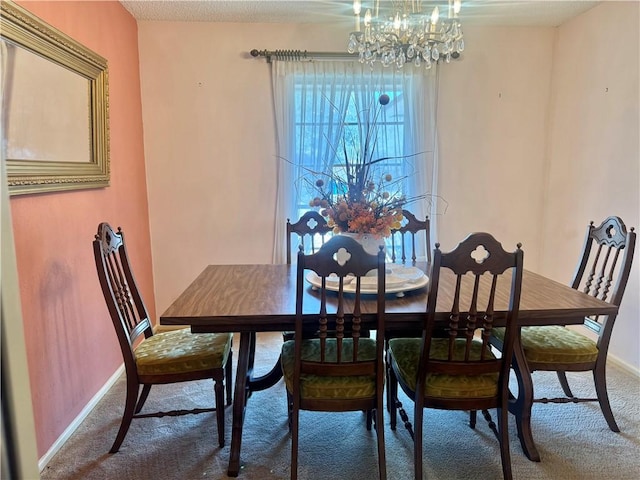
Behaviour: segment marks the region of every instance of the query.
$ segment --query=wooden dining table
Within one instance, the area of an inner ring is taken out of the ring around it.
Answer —
[[[267,374],[257,378],[253,376],[256,332],[289,331],[294,329],[296,298],[296,265],[257,264],[253,265],[208,265],[160,317],[161,325],[190,325],[193,333],[236,332],[240,334],[233,405],[232,436],[228,475],[236,477],[240,470],[240,456],[244,415],[248,399],[252,392],[269,388],[282,377],[278,364]],[[595,298],[541,275],[524,270],[519,316],[519,326],[566,325],[582,323],[585,316],[616,314],[618,307]],[[533,401],[533,388],[532,379],[518,338],[515,348],[513,366],[518,384],[518,392],[512,398],[509,409],[515,416],[518,434],[524,452],[531,461],[541,461],[534,441],[531,426],[531,412]],[[399,294],[388,294],[385,309],[386,325],[389,333],[420,329],[427,303],[427,287]],[[437,308],[437,320],[447,325],[454,288],[454,277],[442,271]],[[499,285],[495,308],[497,326],[501,321],[501,312],[506,311],[509,297],[509,281]],[[319,307],[319,296],[310,283],[305,291],[304,315],[317,315]],[[363,327],[374,322],[375,299],[363,303]],[[426,272],[427,264],[416,264]]]

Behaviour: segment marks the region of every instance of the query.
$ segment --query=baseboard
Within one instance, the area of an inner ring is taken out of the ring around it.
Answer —
[[[616,365],[616,366],[640,379],[640,369],[610,354],[609,353],[607,360],[611,363]]]
[[[48,451],[40,459],[38,464],[41,473],[52,458],[60,449],[90,413],[97,404],[112,386],[113,386],[124,371],[124,364],[122,364],[95,395],[91,399],[79,414],[54,443]]]

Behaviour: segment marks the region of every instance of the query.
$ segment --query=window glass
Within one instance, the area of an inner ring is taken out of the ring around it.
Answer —
[[[363,95],[356,88],[345,86],[342,91],[337,93],[340,97],[346,96],[346,108],[341,111],[322,91],[309,93],[310,87],[298,82],[295,89],[295,120],[294,151],[299,152],[295,163],[297,198],[296,208],[297,218],[309,210],[309,201],[317,195],[314,185],[318,172],[325,171],[344,176],[344,159],[362,158],[366,144],[370,150],[368,154],[375,159],[385,159],[374,166],[371,178],[379,178],[389,173],[396,180],[390,193],[410,196],[407,179],[411,162],[407,162],[405,156],[405,123],[403,93],[399,86],[394,90],[376,91],[367,95],[372,99],[364,105],[357,99]],[[381,106],[377,100],[384,93],[391,99],[387,105]],[[334,183],[333,194],[343,194]],[[333,135],[338,129],[340,134]]]
[[[309,201],[318,195],[314,182],[321,177],[317,172],[331,172],[334,177],[345,178],[345,159],[358,159],[365,155],[373,159],[384,159],[372,167],[370,179],[380,179],[389,173],[394,179],[388,192],[395,196],[405,195],[409,199],[412,195],[410,177],[414,171],[412,153],[413,143],[405,138],[405,132],[409,131],[405,123],[405,94],[402,82],[391,82],[382,89],[373,89],[368,85],[354,85],[354,82],[345,81],[344,86],[319,82],[310,86],[308,77],[300,78],[296,83],[294,100],[295,116],[293,141],[297,157],[294,163],[296,190],[296,219],[310,209]],[[347,182],[330,182],[329,189],[336,197],[345,193],[340,189]],[[397,259],[401,257],[401,239],[397,237],[394,246]],[[315,249],[321,245],[322,238],[318,235],[311,240]],[[389,97],[388,103],[382,106],[378,100],[383,93]],[[391,240],[387,239],[387,256],[391,258]],[[405,236],[405,243],[410,242],[410,236]]]

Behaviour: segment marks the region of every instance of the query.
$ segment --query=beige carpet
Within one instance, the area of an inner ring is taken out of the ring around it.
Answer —
[[[41,473],[43,480],[92,480],[225,479],[231,438],[231,408],[227,408],[226,446],[221,449],[217,446],[214,414],[207,414],[134,420],[118,454],[107,454],[119,426],[125,394],[124,380],[120,379]],[[510,424],[512,466],[515,479],[620,479],[640,479],[640,383],[635,376],[609,365],[609,388],[614,413],[622,432],[617,434],[609,430],[597,404],[561,405],[534,405],[532,427],[543,460],[539,463],[531,462],[522,454],[512,418]],[[362,413],[320,413],[304,412],[301,416],[299,475],[300,480],[377,479],[376,434],[366,430]],[[502,479],[498,442],[480,417],[475,431],[467,427],[468,415],[464,412],[426,410],[425,415],[425,477],[436,480],[455,479]],[[253,394],[248,404],[242,446],[240,479],[265,480],[289,478],[290,439],[287,428],[284,386],[281,382],[271,389]],[[196,382],[181,386],[154,386],[144,410],[212,405],[212,382]],[[386,420],[385,431],[388,479],[403,480],[412,478],[412,442],[402,426],[392,433]],[[256,363],[267,369],[277,357],[281,342],[280,334],[261,334]],[[560,389],[554,374],[536,373],[534,379],[537,392],[552,394]],[[575,391],[593,394],[591,374],[576,374],[568,378]]]

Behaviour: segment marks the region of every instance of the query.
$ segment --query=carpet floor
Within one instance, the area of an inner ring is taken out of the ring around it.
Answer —
[[[217,446],[215,413],[134,420],[119,452],[112,455],[108,453],[120,424],[125,395],[124,375],[108,392],[42,471],[41,480],[159,480],[225,479],[231,442],[231,406],[226,409],[226,447]],[[609,390],[613,411],[622,432],[610,431],[596,403],[533,405],[532,428],[543,461],[531,462],[522,453],[512,416],[509,425],[513,475],[515,479],[566,480],[614,479],[620,480],[640,478],[640,379],[610,363],[608,370]],[[374,479],[378,477],[375,431],[366,431],[364,414],[360,412],[338,413],[301,412],[300,424],[299,478],[303,480]],[[486,480],[502,478],[498,441],[480,415],[475,431],[468,428],[468,413],[427,409],[425,413],[423,454],[425,478],[437,480],[481,479]],[[280,382],[272,388],[252,394],[247,407],[242,442],[240,479],[249,480],[289,479],[290,437],[288,432],[284,383]],[[213,382],[202,381],[176,385],[154,386],[142,412],[209,406],[213,404]],[[389,480],[413,479],[412,442],[407,432],[400,423],[396,431],[390,431],[387,416],[385,424],[387,471]],[[280,334],[259,334],[256,365],[267,371],[277,359],[282,340]],[[537,372],[533,374],[536,395],[555,396],[561,392],[555,373]],[[592,376],[586,373],[568,375],[575,394],[594,396]],[[401,398],[412,418],[412,402]],[[234,349],[239,343],[239,338],[234,338]]]

